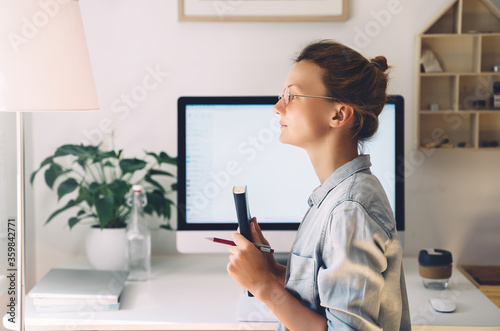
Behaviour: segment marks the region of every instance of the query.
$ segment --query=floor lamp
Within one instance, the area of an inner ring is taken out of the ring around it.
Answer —
[[[17,113],[16,121],[18,126],[17,135],[17,226],[16,265],[8,265],[17,275],[15,328],[22,331],[25,329],[25,215],[24,128],[23,112],[56,111],[74,111],[97,110],[99,106],[78,1],[74,0],[57,0],[49,1],[27,0],[1,0],[0,9],[0,111],[12,111]]]

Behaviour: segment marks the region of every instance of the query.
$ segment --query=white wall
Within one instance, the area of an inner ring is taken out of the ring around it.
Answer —
[[[406,100],[406,151],[408,158],[406,193],[407,228],[405,255],[416,255],[422,247],[446,248],[452,251],[457,261],[468,263],[500,263],[498,234],[500,229],[499,174],[500,152],[463,152],[440,151],[428,156],[414,149],[415,96],[416,66],[415,41],[418,34],[451,0],[400,1],[399,12],[380,24],[375,13],[388,9],[388,0],[350,0],[350,18],[347,22],[322,23],[178,23],[177,18],[177,0],[82,0],[80,3],[101,106],[101,112],[65,114],[33,114],[32,130],[33,164],[37,165],[62,144],[97,139],[111,122],[115,130],[117,148],[125,148],[127,155],[139,155],[143,149],[158,151],[163,150],[176,156],[176,100],[181,95],[263,95],[276,94],[290,69],[292,56],[311,40],[333,38],[356,48],[368,57],[384,54],[393,67],[390,93],[403,95]],[[46,226],[42,224],[56,207],[55,195],[46,188],[40,176],[34,186],[34,221],[36,225],[35,262],[37,280],[51,268],[65,260],[84,255],[83,248],[86,229],[82,226],[69,231],[66,225],[68,215],[62,215]],[[140,85],[151,69],[162,72],[158,85],[142,102],[126,109],[121,97]],[[155,254],[175,252],[174,233],[162,232],[154,234],[153,249]],[[362,41],[359,31],[378,28],[371,31],[372,36]]]

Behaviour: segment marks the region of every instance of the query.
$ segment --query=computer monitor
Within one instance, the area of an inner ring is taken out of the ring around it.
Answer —
[[[256,217],[265,236],[276,251],[285,253],[290,250],[297,229],[308,208],[307,200],[314,189],[320,184],[306,152],[300,148],[279,142],[280,129],[279,118],[272,110],[279,98],[267,96],[226,97],[179,97],[178,102],[178,215],[177,248],[180,253],[216,253],[227,252],[227,246],[207,241],[206,237],[230,238],[237,228],[236,214],[232,190],[233,186],[247,185],[248,199],[251,215]],[[404,102],[402,96],[391,96],[379,117],[379,128],[375,136],[362,146],[363,153],[371,155],[372,171],[380,180],[386,192],[396,218],[399,235],[404,231],[404,177],[397,174],[403,169],[404,155]]]

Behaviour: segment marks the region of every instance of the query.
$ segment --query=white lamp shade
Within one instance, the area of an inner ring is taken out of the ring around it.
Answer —
[[[0,60],[0,111],[48,111],[95,110],[99,107],[78,0],[0,0]]]

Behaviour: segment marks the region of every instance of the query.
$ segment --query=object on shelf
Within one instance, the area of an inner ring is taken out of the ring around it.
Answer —
[[[493,83],[493,108],[500,108],[500,81],[496,81],[494,82]]]
[[[473,147],[470,143],[466,142],[459,142],[457,145],[458,148],[471,148]]]
[[[419,264],[419,273],[422,278],[423,283],[426,288],[441,290],[446,289],[452,273],[452,256],[451,252],[441,249],[424,249],[419,252],[419,256],[418,260]]]
[[[423,49],[422,52],[421,59],[421,63],[423,67],[425,73],[436,72],[443,72],[443,69],[438,59],[433,51],[429,49]]]
[[[484,110],[486,107],[486,101],[484,100],[473,100],[472,103],[473,109],[478,110]]]
[[[498,141],[494,140],[495,141],[482,141],[481,146],[486,148],[489,147],[498,147]]]
[[[425,148],[431,148],[448,147],[453,147],[451,146],[453,145],[449,144],[449,139],[445,139],[447,138],[438,141],[434,141],[426,143],[424,145]]]
[[[429,105],[429,109],[432,111],[438,111],[440,108],[439,104],[435,103],[433,103]]]
[[[495,72],[500,72],[500,65],[496,65],[492,67],[492,71]]]

